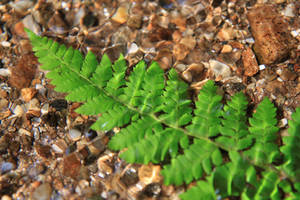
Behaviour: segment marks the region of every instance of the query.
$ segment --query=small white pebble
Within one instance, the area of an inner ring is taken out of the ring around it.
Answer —
[[[11,75],[11,71],[7,68],[1,68],[0,71],[0,75],[6,77],[10,76]]]
[[[1,44],[3,47],[10,47],[11,45],[11,43],[7,41],[2,41]]]
[[[256,41],[252,38],[247,38],[244,40],[248,43],[252,44]]]
[[[274,100],[278,99],[277,98],[275,95],[271,94],[271,98]]]
[[[300,29],[296,29],[298,30],[293,30],[292,29],[291,34],[293,37],[297,37],[299,35],[300,31]]]
[[[263,70],[267,67],[266,66],[262,64],[260,65],[259,66],[259,70]]]
[[[81,137],[81,132],[79,130],[75,129],[70,129],[69,131],[69,135],[72,140],[75,141],[79,140]]]
[[[281,122],[283,126],[286,126],[288,124],[288,120],[286,118],[282,118],[284,119],[281,119]]]
[[[128,51],[128,54],[132,54],[137,52],[139,49],[136,43],[132,43]]]
[[[110,14],[107,8],[103,8],[103,14],[107,17],[111,16],[110,15]]]
[[[280,75],[282,74],[282,69],[277,69],[276,72],[279,76]]]

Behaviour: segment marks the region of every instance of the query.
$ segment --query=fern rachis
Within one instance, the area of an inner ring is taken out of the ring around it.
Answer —
[[[248,102],[243,93],[238,93],[224,106],[221,101],[223,96],[218,95],[213,81],[207,81],[200,93],[193,109],[192,103],[187,94],[188,85],[179,79],[177,72],[173,69],[169,71],[166,81],[163,70],[154,62],[148,68],[142,60],[135,66],[129,76],[125,77],[126,63],[122,55],[113,65],[105,54],[99,63],[93,53],[89,52],[84,58],[79,51],[66,47],[46,38],[37,36],[30,31],[26,30],[33,45],[33,49],[41,64],[41,68],[49,71],[48,76],[56,86],[55,90],[68,93],[66,100],[84,103],[76,111],[81,114],[88,115],[102,115],[92,126],[93,129],[106,131],[116,127],[122,127],[119,133],[112,137],[109,143],[109,148],[116,150],[127,149],[119,156],[129,162],[146,163],[160,163],[170,158],[170,163],[164,166],[162,172],[165,184],[187,184],[195,180],[199,180],[196,185],[180,196],[184,199],[205,199],[209,200],[234,196],[244,199],[300,199],[300,192],[299,169],[300,163],[299,156],[295,151],[299,152],[300,108],[295,111],[290,122],[289,135],[283,138],[284,145],[280,149],[276,143],[277,131],[276,109],[270,100],[266,98],[257,106],[256,111],[251,118],[247,119],[246,110]]]

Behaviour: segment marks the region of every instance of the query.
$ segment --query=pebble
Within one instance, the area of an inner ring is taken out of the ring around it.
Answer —
[[[81,162],[79,157],[76,152],[74,152],[64,157],[63,162],[63,173],[64,175],[69,177],[76,178],[79,174],[81,167]]]
[[[294,3],[289,3],[291,4],[288,4],[282,12],[283,15],[287,17],[295,17],[295,11],[296,9]]]
[[[0,164],[1,174],[2,174],[6,173],[14,169],[15,169],[16,166],[14,166],[16,165],[10,162],[3,162]]]
[[[16,35],[22,38],[27,38],[27,35],[25,31],[24,32],[24,27],[25,27],[22,21],[21,21],[19,22],[18,22],[14,25],[13,30]]]
[[[213,72],[216,78],[220,76],[223,76],[221,77],[226,78],[230,76],[231,75],[231,71],[229,66],[216,60],[211,59],[210,61],[209,59],[209,66]]]
[[[34,96],[37,92],[38,91],[34,88],[22,88],[21,91],[21,95],[23,99],[25,102],[29,102]]]
[[[7,41],[2,41],[1,44],[1,46],[6,47],[10,47],[11,45],[11,43]]]
[[[109,165],[109,161],[110,163],[112,159],[109,155],[105,155],[103,156],[98,158],[97,163],[98,170],[100,171],[99,173],[107,175],[111,174],[113,171],[113,167]]]
[[[43,115],[48,113],[49,109],[49,103],[46,103],[42,106],[41,111],[42,116]]]
[[[32,194],[32,199],[35,200],[50,200],[52,191],[52,188],[50,184],[48,183],[44,183],[40,185],[34,190],[34,192]]]
[[[146,185],[150,184],[151,183],[156,183],[160,182],[163,178],[161,174],[160,175],[161,167],[158,165],[154,165],[150,163],[151,164],[146,165],[142,165],[138,170],[138,172],[139,180]]]
[[[4,99],[5,98],[0,98],[0,111],[4,110],[5,109],[8,107],[8,102],[9,104],[8,100]]]
[[[75,129],[70,129],[68,133],[69,136],[71,140],[76,141],[78,141],[81,137],[82,134],[79,130]]]
[[[189,52],[189,50],[187,46],[183,44],[179,43],[180,44],[175,44],[173,48],[173,54],[178,61],[179,59],[179,61],[184,59],[187,55]]]
[[[278,124],[279,127],[281,128],[285,127],[288,123],[288,120],[285,118],[284,118],[280,120]]]
[[[0,76],[7,77],[11,75],[11,71],[7,68],[0,68]]]
[[[24,113],[24,109],[21,107],[23,106],[17,105],[13,111],[14,115],[11,117],[21,117]]]
[[[181,72],[185,71],[187,69],[187,65],[180,63],[176,65],[175,68]]]
[[[234,39],[234,38],[236,35],[236,34],[235,30],[231,27],[223,27],[217,34],[217,38],[221,41],[228,41]]]
[[[30,0],[18,0],[20,1],[16,1],[10,2],[10,6],[13,8],[18,12],[22,14],[24,13],[30,8],[34,5],[34,2]]]
[[[232,52],[232,46],[231,45],[227,45],[227,44],[223,46],[221,52],[222,53],[228,53]]]
[[[251,48],[247,48],[243,51],[242,56],[242,58],[244,70],[244,75],[247,76],[252,76],[257,73],[259,69],[258,64],[256,60],[256,58]]]
[[[192,76],[191,72],[190,72],[186,70],[186,71],[183,72],[182,75],[185,81],[186,80],[188,82],[192,82]]]
[[[277,62],[282,61],[288,57],[291,47],[292,37],[288,29],[288,24],[284,20],[281,15],[278,14],[275,7],[271,5],[265,5],[253,8],[247,13],[247,17],[250,23],[251,29],[252,34],[255,40],[254,46],[254,50],[260,64],[271,64]]]
[[[101,138],[98,138],[95,140],[90,144],[88,146],[89,151],[94,155],[98,155],[104,151],[106,147],[106,143],[107,144],[109,139],[107,139],[109,138],[105,136]]]
[[[35,147],[35,149],[38,155],[43,158],[45,159],[49,159],[51,156],[51,147],[47,145],[36,144]]]
[[[188,69],[184,71],[183,74],[184,77],[188,79],[185,79],[190,82],[196,82],[201,80],[205,77],[203,77],[204,73],[203,75],[204,66],[203,64],[193,63],[186,68]],[[188,77],[185,77],[186,76]]]
[[[49,29],[55,33],[59,34],[63,34],[67,32],[68,31],[68,27],[64,20],[62,16],[59,12],[56,11],[50,19],[49,18],[48,25]]]
[[[195,37],[190,36],[186,36],[188,37],[185,37],[180,40],[180,44],[183,44],[184,45],[190,50],[194,49],[196,45],[196,41]]]
[[[267,67],[266,66],[262,64],[260,65],[259,66],[259,70],[263,70]]]
[[[28,103],[28,110],[31,110],[40,112],[40,103],[38,99],[36,98],[31,99]]]
[[[67,144],[66,143],[63,139],[61,139],[57,140],[53,145],[52,143],[52,148],[55,152],[59,154],[63,154],[67,148]]]
[[[136,29],[140,29],[142,25],[142,16],[138,15],[131,15],[128,20],[127,23],[127,25],[131,28]]]
[[[127,169],[123,175],[124,176],[120,177],[120,180],[123,184],[127,186],[131,186],[135,184],[139,181],[139,178],[137,173],[137,169],[136,169],[132,167],[128,169]]]
[[[22,135],[26,135],[32,137],[33,135],[33,133],[23,128],[20,128],[18,131],[19,134]]]
[[[300,29],[296,29],[298,30],[293,30],[291,31],[291,35],[296,38],[300,33]]]
[[[39,25],[34,21],[36,20],[34,20],[32,15],[27,15],[22,21],[22,22],[24,26],[25,27],[29,29],[35,33],[35,34],[40,35],[41,31],[41,29]]]
[[[124,6],[122,6],[118,8],[116,12],[112,17],[111,19],[116,22],[122,24],[126,22],[128,18],[128,9]]]
[[[133,54],[138,52],[139,48],[136,43],[132,43],[128,50],[128,54]]]
[[[7,195],[3,195],[1,198],[1,200],[12,200],[12,198],[11,197]]]

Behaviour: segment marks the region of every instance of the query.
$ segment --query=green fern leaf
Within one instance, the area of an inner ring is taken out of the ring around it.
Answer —
[[[246,111],[248,103],[244,94],[242,93],[238,93],[233,96],[231,101],[227,102],[227,104],[224,108],[223,114],[222,125],[220,129],[222,136],[217,138],[216,141],[218,142],[228,149],[231,149],[236,151],[241,150],[247,148],[251,145],[253,140],[249,135],[248,128],[246,124],[247,121],[246,116]]]
[[[190,183],[192,180],[201,178],[203,174],[203,170],[207,174],[211,174],[213,165],[219,166],[223,162],[221,153],[219,149],[213,144],[207,142],[207,141],[195,139],[193,144],[189,148],[185,150],[184,154],[172,159],[171,165],[166,165],[162,171],[162,175],[164,176],[164,183],[167,185],[171,184],[180,185],[185,182],[186,183]]]
[[[249,119],[250,126],[249,131],[253,136],[256,140],[254,146],[250,150],[245,152],[245,153],[250,159],[255,161],[255,163],[259,164],[270,163],[274,162],[279,156],[279,150],[278,146],[275,142],[277,138],[277,133],[279,129],[276,126],[277,122],[276,117],[276,109],[269,99],[265,98],[258,106],[252,118]]]
[[[186,192],[180,195],[180,198],[183,200],[217,200],[218,195],[215,194],[215,190],[212,183],[211,177],[206,181],[201,181],[197,182],[197,185],[193,187]]]
[[[192,121],[192,125],[191,125],[186,128],[196,136],[205,137],[210,136],[208,137],[216,136],[219,132],[219,128],[221,120],[220,117],[222,113],[222,109],[221,111],[222,106],[221,101],[222,97],[221,96],[216,94],[217,88],[214,84],[214,82],[210,80],[203,86],[203,87],[199,95],[198,96],[198,100],[196,103],[196,109],[194,110],[195,116]]]
[[[300,107],[295,110],[297,111],[292,114],[292,118],[289,122],[289,128],[288,130],[289,136],[287,136],[283,137],[283,140],[284,146],[281,147],[281,151],[284,155],[285,163],[283,166],[284,171],[291,177],[297,181],[298,183],[300,180],[300,154],[299,156],[300,148],[300,134],[299,136],[300,130]]]
[[[98,116],[97,121],[92,125],[92,129],[107,131],[115,127],[121,127],[120,132],[114,135],[107,145],[113,150],[123,150],[120,157],[131,163],[166,163],[161,173],[164,177],[164,183],[179,185],[198,181],[196,185],[179,196],[183,199],[195,199],[212,200],[224,198],[238,198],[244,200],[259,200],[300,199],[300,159],[299,155],[300,107],[296,111],[289,122],[289,135],[283,137],[283,146],[279,149],[277,142],[276,109],[270,100],[266,98],[258,105],[252,117],[248,121],[246,112],[248,103],[243,93],[238,93],[224,106],[221,101],[223,96],[217,94],[217,88],[212,81],[207,81],[200,92],[194,108],[188,94],[188,85],[181,81],[176,71],[172,68],[169,72],[165,82],[164,72],[155,61],[148,68],[144,61],[140,61],[131,71],[127,70],[126,61],[122,55],[112,64],[106,53],[102,57],[99,64],[93,52],[88,52],[85,57],[77,50],[72,49],[44,37],[39,37],[26,28],[27,33],[32,43],[35,54],[42,65],[42,69],[49,71],[46,76],[50,79],[56,91],[67,93],[66,100],[83,103],[76,111],[81,114]]]

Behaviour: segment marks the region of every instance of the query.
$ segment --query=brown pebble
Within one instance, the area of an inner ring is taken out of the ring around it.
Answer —
[[[188,37],[185,37],[180,40],[180,44],[182,44],[186,46],[187,48],[191,50],[195,48],[196,44],[196,40],[195,37],[190,36],[186,36]]]
[[[18,22],[14,25],[14,26],[13,30],[16,35],[23,38],[27,38],[27,35],[25,31],[24,32],[24,27],[25,27],[22,21]]]
[[[286,68],[285,67],[282,71],[281,75],[280,73],[280,78],[284,81],[292,81],[296,79],[297,78],[297,74],[293,72]]]
[[[44,158],[49,159],[51,156],[51,151],[50,153],[51,147],[47,145],[43,145],[37,144],[35,147],[35,149],[38,155]]]
[[[154,165],[150,163],[151,164],[145,165],[143,165],[139,168],[138,173],[139,178],[141,182],[147,185],[148,184],[152,183],[159,182],[163,179],[160,173],[161,167],[158,165]]]
[[[161,68],[165,70],[165,69],[169,69],[172,65],[172,53],[167,49],[162,49],[164,50],[160,50],[154,59],[154,60],[158,62]]]
[[[1,98],[0,99],[0,111],[1,111],[6,108],[8,107],[8,103],[9,103],[7,99]]]
[[[290,49],[292,48],[292,43],[293,39],[288,30],[288,25],[281,15],[276,11],[276,7],[272,5],[262,5],[264,6],[254,7],[247,13],[247,17],[250,23],[251,29],[252,34],[255,40],[254,46],[254,50],[260,64],[270,64],[278,62],[283,61],[289,56]]]
[[[79,158],[77,154],[74,152],[64,158],[63,165],[63,174],[66,176],[74,178],[79,175],[79,172],[81,167],[81,163]]]
[[[31,82],[34,77],[36,71],[37,65],[37,58],[32,54],[26,54],[22,56],[21,57],[18,61],[16,67],[14,67],[11,69],[12,73],[9,79],[10,84],[18,89],[21,89],[29,86]]]
[[[226,41],[234,39],[234,38],[236,35],[236,33],[234,29],[230,27],[224,27],[226,28],[222,28],[217,34],[217,38],[221,41]]]
[[[31,52],[32,51],[32,47],[30,41],[25,39],[24,40],[20,40],[19,52],[23,54],[27,54]]]
[[[116,12],[112,17],[111,19],[116,22],[122,24],[126,22],[128,17],[128,9],[125,7],[119,7]]]
[[[247,76],[252,76],[258,72],[259,71],[259,67],[254,54],[251,48],[247,48],[243,51],[242,55],[242,59],[244,68],[244,75]]]
[[[285,94],[287,91],[285,87],[284,86],[283,82],[281,82],[276,79],[276,80],[271,81],[267,83],[266,88],[266,90],[270,93],[274,95],[281,94]]]
[[[131,28],[137,29],[141,28],[142,22],[142,16],[137,15],[134,15],[130,16],[127,22],[127,25]]]
[[[6,98],[8,95],[6,91],[0,88],[0,98]]]
[[[50,19],[49,18],[48,25],[49,29],[54,32],[58,34],[64,34],[67,30],[68,32],[68,27],[64,19],[63,18],[62,14],[60,12],[56,11]]]
[[[224,45],[221,50],[221,53],[230,53],[232,51],[232,47],[229,45]]]
[[[38,91],[34,88],[22,88],[21,91],[21,95],[23,99],[25,102],[29,102],[34,96],[37,92]]]
[[[186,45],[182,44],[175,44],[173,48],[173,54],[177,60],[182,60],[186,57],[189,52],[188,47],[187,49]]]
[[[183,73],[187,72],[186,73],[188,72],[190,74],[191,78],[192,79],[188,82],[197,82],[203,79],[204,78],[203,75],[204,65],[200,63],[201,64],[195,63],[192,64],[188,66],[186,71]]]

